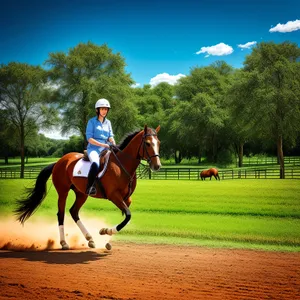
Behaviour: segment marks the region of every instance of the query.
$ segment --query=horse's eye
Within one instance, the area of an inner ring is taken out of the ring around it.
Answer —
[[[149,141],[145,141],[146,144],[149,148],[151,146],[151,142]]]

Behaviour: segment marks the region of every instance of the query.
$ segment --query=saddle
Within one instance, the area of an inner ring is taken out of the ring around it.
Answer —
[[[83,153],[85,155],[75,164],[73,172],[73,176],[76,177],[87,177],[90,169],[91,163],[88,157],[87,151],[85,149]],[[99,157],[100,163],[100,165],[99,174],[96,176],[100,179],[104,174],[107,168],[108,163],[111,152],[110,150],[105,150],[103,151],[102,151]]]

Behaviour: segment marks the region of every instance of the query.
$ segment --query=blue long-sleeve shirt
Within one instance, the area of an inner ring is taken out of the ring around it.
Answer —
[[[103,123],[100,122],[97,117],[92,117],[88,122],[86,129],[86,135],[87,141],[91,138],[95,139],[96,140],[101,143],[107,143],[109,138],[114,136],[112,128],[111,123],[108,119],[105,119]],[[88,143],[87,150],[89,153],[93,150],[95,150],[100,154],[105,148]]]

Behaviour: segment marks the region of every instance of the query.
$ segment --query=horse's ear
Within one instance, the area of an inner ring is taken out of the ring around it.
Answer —
[[[147,129],[148,129],[146,124],[144,127],[144,133],[147,134]]]
[[[156,128],[156,132],[157,134],[160,130],[160,125],[158,125],[158,127]]]

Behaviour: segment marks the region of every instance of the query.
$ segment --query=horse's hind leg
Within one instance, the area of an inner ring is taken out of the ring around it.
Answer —
[[[74,189],[74,191],[76,195],[76,199],[73,205],[70,209],[70,213],[73,219],[81,231],[85,238],[88,242],[88,246],[91,248],[95,248],[95,243],[91,235],[85,227],[81,221],[79,217],[79,211],[85,202],[88,196],[87,195],[82,193],[77,190]]]
[[[66,243],[64,229],[64,220],[65,212],[66,200],[68,195],[68,191],[63,193],[61,192],[59,193],[58,204],[58,213],[57,213],[59,229],[60,239],[60,243],[62,247],[63,250],[67,250],[69,249],[69,245]]]

